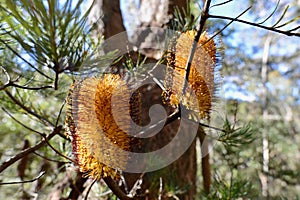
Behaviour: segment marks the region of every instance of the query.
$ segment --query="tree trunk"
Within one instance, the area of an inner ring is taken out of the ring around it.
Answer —
[[[263,85],[263,106],[262,110],[263,122],[267,121],[269,101],[268,98],[268,90],[267,86],[268,80],[268,66],[269,52],[271,40],[271,36],[268,35],[264,45],[264,51],[262,61],[261,77]],[[269,170],[269,161],[270,157],[269,152],[269,144],[268,129],[264,127],[262,134],[263,154],[262,170],[262,174],[260,174],[260,176],[262,187],[262,195],[265,199],[269,200],[269,182],[268,178]]]
[[[170,165],[160,170],[153,172],[144,174],[141,189],[138,193],[142,195],[142,199],[165,199],[177,197],[180,199],[194,199],[196,191],[196,155],[195,140],[190,147],[180,158]],[[157,27],[161,27],[168,22],[171,17],[175,6],[182,8],[186,8],[186,0],[175,0],[171,1],[165,0],[161,1],[157,0],[148,1],[144,0],[140,0],[138,28]],[[122,18],[118,0],[103,0],[102,9],[104,14],[103,19],[104,37],[108,38],[125,30]],[[168,125],[158,134],[149,140],[141,141],[143,149],[154,149],[158,147],[162,147],[176,135],[180,121],[178,120]],[[154,87],[147,87],[141,88],[142,102],[142,109],[146,110],[156,103],[163,104],[161,98],[161,89],[156,86]],[[140,49],[143,49],[143,45],[160,45],[153,43],[151,37],[155,37],[155,35],[148,35],[142,34],[143,29],[134,33],[131,42]],[[130,191],[136,181],[142,174],[137,174],[125,173],[124,175],[127,186]],[[153,49],[144,50],[143,52],[146,56],[153,59],[157,59],[162,55],[158,55]],[[143,123],[148,121],[148,112],[142,112],[141,118]],[[189,128],[185,127],[188,135]],[[145,38],[140,38],[141,34]]]
[[[180,158],[170,165],[160,170],[154,172],[148,173],[144,176],[143,184],[142,188],[144,193],[148,191],[148,199],[158,199],[160,183],[162,183],[163,188],[162,189],[164,193],[161,196],[162,200],[176,196],[180,199],[194,199],[196,191],[196,173],[197,169],[196,162],[196,155],[195,140],[190,147]],[[150,1],[144,0],[140,0],[140,15],[138,28],[155,27],[163,27],[173,16],[175,6],[177,6],[181,9],[186,9],[187,5],[187,0],[176,0],[164,1],[154,0]],[[146,35],[141,32],[138,32],[132,37],[139,43],[135,45],[142,50],[144,46],[153,46],[153,48],[143,52],[147,57],[155,58],[158,59],[161,55],[157,54],[154,50],[160,44],[154,43],[156,35]],[[175,121],[167,126],[159,133],[154,137],[152,142],[148,143],[149,144],[161,147],[165,144],[166,140],[171,140],[177,132],[180,121]],[[148,96],[148,102],[144,102],[143,106],[147,106],[162,102],[155,101],[161,94],[161,90],[156,88],[155,90],[151,91],[152,94],[143,93],[147,98]],[[139,38],[142,34],[145,38]],[[174,194],[170,191],[167,190],[173,190]],[[151,96],[154,99],[149,99]],[[187,134],[189,134],[187,129]]]
[[[162,27],[166,25],[170,20],[173,16],[174,10],[177,6],[181,11],[187,7],[187,0],[150,0],[152,1],[144,0],[140,0],[140,6],[138,11],[138,18],[137,27],[138,29],[135,33],[130,39],[134,46],[136,46],[142,53],[148,57],[158,59],[162,56],[161,55],[158,50],[157,52],[155,49],[159,49],[160,43],[154,42],[156,38],[160,33],[151,34],[144,28],[155,27]],[[152,47],[151,49],[147,48],[150,46]]]
[[[105,38],[108,38],[112,36],[121,32],[126,31],[125,27],[123,23],[123,20],[120,8],[120,4],[119,0],[95,0],[94,5],[92,9],[90,14],[89,19],[91,23],[97,23],[97,30],[98,32],[103,34]]]
[[[196,191],[196,173],[197,169],[196,162],[196,142],[194,141],[185,153],[178,159],[168,166],[156,171],[147,173],[143,177],[143,184],[140,193],[142,195],[146,194],[144,199],[158,199],[161,195],[161,199],[176,198],[189,200],[194,198]],[[149,139],[143,140],[139,143],[144,151],[148,152],[152,150],[159,149],[163,147],[170,142],[174,138],[178,131],[179,125],[184,127],[185,134],[190,134],[190,128],[184,124],[180,124],[180,120],[177,120],[166,126],[157,134]],[[150,87],[150,88],[146,86],[141,89],[142,111],[141,119],[146,125],[150,120],[148,114],[149,108],[155,104],[163,105],[168,114],[172,113],[174,111],[163,104],[161,96],[162,91],[158,86]],[[126,174],[125,176],[128,183],[129,188],[131,188],[136,180],[137,177],[140,177],[140,174]],[[176,144],[173,142],[174,148],[181,145],[180,143]],[[165,156],[172,156],[172,152]]]

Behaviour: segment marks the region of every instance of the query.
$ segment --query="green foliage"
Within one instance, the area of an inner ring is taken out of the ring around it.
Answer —
[[[35,1],[31,3],[25,0],[16,1],[6,0],[6,6],[0,6],[2,17],[6,23],[2,23],[2,32],[11,37],[14,41],[20,45],[25,53],[31,56],[31,59],[37,63],[39,67],[36,66],[30,62],[26,62],[29,66],[45,76],[50,78],[41,71],[42,67],[47,67],[59,73],[65,70],[75,70],[75,67],[80,66],[88,51],[88,39],[87,34],[89,31],[86,25],[87,17],[89,10],[82,15],[80,7],[83,1],[81,0],[74,6],[71,0],[67,0],[64,5],[60,5],[59,1],[52,0],[45,4],[44,1]],[[2,39],[1,42],[8,48],[14,51],[14,48]],[[21,58],[22,55],[18,54],[16,55]]]
[[[138,51],[137,55],[137,59],[136,62],[129,56],[130,57],[125,56],[125,62],[123,64],[124,68],[131,72],[135,71],[136,70],[144,65],[147,58],[147,57],[142,58],[142,56]]]
[[[231,181],[226,181],[219,176],[221,175],[216,174],[214,178],[214,181],[212,191],[207,197],[206,195],[206,199],[212,199],[210,200],[217,199],[236,199],[243,198],[241,199],[250,198],[256,198],[253,195],[254,192],[251,181],[244,178],[240,177],[240,175],[235,176],[231,175],[232,176],[230,180]]]
[[[226,149],[231,151],[235,148],[236,149],[241,148],[239,147],[252,143],[255,139],[255,135],[253,134],[257,131],[253,126],[253,124],[249,123],[240,128],[234,128],[234,125],[230,124],[230,123],[227,117],[224,122],[223,128],[224,132],[219,136],[218,140],[223,143]]]
[[[96,49],[97,43],[93,43],[92,38],[88,35],[90,30],[86,25],[88,12],[82,14],[80,7],[83,1],[79,1],[76,5],[70,1],[66,1],[63,5],[56,1],[11,1],[7,0],[0,4],[0,98],[1,103],[0,118],[0,129],[1,149],[0,153],[1,163],[21,151],[24,139],[28,140],[31,147],[39,142],[52,131],[55,126],[63,124],[65,117],[62,113],[65,99],[73,78],[67,72],[79,71],[86,57],[92,52],[91,48]],[[36,188],[40,190],[39,194],[40,198],[46,198],[46,194],[50,194],[51,188],[65,171],[67,161],[47,146],[38,150],[35,155],[31,154],[25,167],[25,180],[35,179],[41,171],[45,171],[45,175],[37,181],[42,185],[30,184],[24,184],[21,190],[20,184],[5,187],[1,192],[1,199],[11,195],[11,198],[22,199],[31,197]],[[58,152],[71,152],[70,146],[63,133],[59,133],[61,137],[52,138],[51,144]],[[1,182],[19,181],[17,165],[13,165],[0,175]]]
[[[102,53],[101,36],[94,38],[90,35],[93,28],[87,25],[87,16],[91,8],[82,13],[83,0],[78,1],[74,4],[71,0],[61,1],[17,0],[19,1],[6,0],[1,2],[0,11],[0,99],[1,103],[0,118],[0,159],[2,163],[22,150],[24,139],[28,140],[32,146],[41,141],[52,131],[55,126],[64,124],[64,102],[75,75],[90,72],[97,73],[114,61],[117,62],[118,51]],[[247,30],[239,33],[235,26],[222,32],[219,38],[223,40],[224,55],[222,72],[225,77],[233,76],[239,79],[234,83],[238,88],[247,90],[258,97],[255,101],[244,102],[239,100],[239,108],[229,108],[221,130],[218,130],[217,144],[214,148],[211,156],[213,182],[210,195],[198,194],[205,199],[252,199],[261,198],[262,153],[262,131],[268,130],[269,152],[271,157],[267,176],[270,181],[270,198],[290,199],[295,197],[300,183],[300,166],[296,159],[299,155],[299,98],[296,92],[299,86],[299,47],[291,51],[287,43],[297,43],[282,37],[274,36],[268,66],[268,94],[262,94],[260,82],[262,46],[266,38],[263,34]],[[39,188],[36,183],[1,187],[0,197],[4,199],[8,197],[19,199],[30,197],[38,191],[39,198],[45,199],[59,181],[63,180],[66,174],[75,180],[75,170],[67,171],[70,162],[47,146],[30,154],[26,165],[25,180],[33,179],[45,170],[45,174],[41,179]],[[263,1],[272,12],[257,24],[264,24],[271,21],[274,28],[286,28],[298,22],[300,16],[288,16],[292,7],[282,6],[279,1]],[[199,13],[195,13],[194,4],[190,3],[186,10],[175,9],[175,19],[169,23],[171,27],[182,32],[195,28],[196,23],[199,19]],[[70,140],[61,132],[49,142],[57,151],[70,157],[71,148]],[[0,182],[19,181],[17,163],[0,174]],[[184,191],[189,186],[178,188],[177,180],[164,187],[165,193],[171,197]],[[133,73],[145,64],[145,59],[140,57],[137,63],[127,58],[123,66]],[[262,117],[263,110],[261,98],[265,95],[269,103],[267,109],[270,119]],[[214,26],[216,31],[221,29],[227,24],[219,19],[215,24],[209,20],[209,27]],[[155,187],[159,187],[160,173],[153,177]],[[67,198],[69,188],[60,195]],[[169,178],[175,180],[172,172]],[[286,67],[287,71],[281,70],[282,66]],[[297,30],[296,26],[289,28]],[[100,182],[98,188],[102,187]]]
[[[187,5],[187,9],[181,9],[177,7],[175,7],[174,14],[174,18],[171,19],[170,25],[172,29],[184,32],[188,30],[192,30],[196,28],[196,25],[199,20],[200,16],[200,12],[197,13],[194,11],[198,9],[194,9],[195,5],[193,2],[194,1],[188,1]]]

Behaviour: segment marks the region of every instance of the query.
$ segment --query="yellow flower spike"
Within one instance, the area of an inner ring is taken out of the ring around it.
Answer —
[[[79,83],[72,89],[68,99],[69,112],[67,112],[67,121],[66,119],[67,130],[72,139],[73,151],[78,165],[81,172],[85,173],[89,177],[97,179],[108,176],[114,178],[118,176],[117,169],[112,168],[111,166],[125,167],[127,163],[127,151],[130,147],[130,138],[126,133],[129,129],[130,124],[129,119],[129,103],[123,100],[128,100],[129,92],[125,84],[118,75],[106,75],[102,78],[88,78]]]
[[[172,49],[174,50],[168,58],[167,77],[166,76],[165,88],[171,93],[168,95],[164,94],[163,99],[169,99],[169,103],[173,106],[178,106],[179,102],[180,102],[189,109],[198,112],[201,119],[208,118],[210,112],[214,90],[214,69],[216,62],[216,48],[213,40],[208,41],[209,38],[206,32],[203,32],[200,37],[194,56],[189,75],[188,87],[183,95],[181,94],[184,81],[185,68],[193,41],[196,33],[196,31],[188,31],[180,35]],[[196,95],[191,95],[193,93]]]

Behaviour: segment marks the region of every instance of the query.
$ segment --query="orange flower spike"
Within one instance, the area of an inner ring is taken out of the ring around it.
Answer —
[[[181,34],[176,43],[175,48],[175,62],[171,60],[168,60],[168,68],[174,67],[173,74],[168,74],[166,79],[171,79],[168,76],[173,76],[172,84],[167,85],[166,88],[171,91],[170,100],[170,104],[177,107],[179,102],[181,98],[181,103],[189,109],[199,112],[199,115],[201,119],[208,117],[210,112],[211,106],[212,97],[214,93],[214,68],[216,61],[216,49],[214,41],[209,39],[206,32],[203,32],[199,40],[198,45],[196,49],[193,61],[191,66],[189,78],[189,86],[187,89],[185,94],[181,97],[181,93],[184,80],[185,68],[190,51],[196,32],[197,31],[188,31],[185,33]]]
[[[102,78],[88,78],[77,84],[72,93],[68,99],[68,103],[71,108],[71,112],[67,112],[67,126],[72,139],[73,151],[80,170],[88,176],[95,179],[99,179],[102,177],[109,176],[113,178],[118,176],[116,169],[111,168],[110,166],[126,166],[127,158],[126,150],[129,150],[130,139],[125,132],[129,123],[129,116],[127,119],[128,114],[124,117],[120,117],[117,124],[115,120],[116,116],[124,116],[125,111],[129,112],[129,106],[124,103],[124,99],[128,99],[128,89],[125,84],[118,75],[106,75]]]

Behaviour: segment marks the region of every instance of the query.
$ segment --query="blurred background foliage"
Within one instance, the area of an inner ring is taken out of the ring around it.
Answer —
[[[223,85],[220,89],[221,97],[226,103],[225,107],[218,111],[224,116],[222,127],[226,132],[221,132],[210,156],[211,169],[213,178],[211,192],[206,195],[201,186],[202,181],[201,170],[197,171],[197,199],[254,199],[258,198],[281,199],[299,199],[300,181],[300,134],[300,109],[299,105],[300,81],[299,37],[291,37],[250,26],[246,26],[239,23],[233,23],[215,38],[218,42],[220,58],[220,72],[223,77]],[[48,135],[59,125],[64,125],[64,104],[70,86],[78,74],[84,68],[100,72],[116,57],[113,53],[101,54],[101,34],[91,34],[95,29],[94,24],[87,21],[91,10],[90,3],[82,0],[75,1],[1,0],[0,11],[0,95],[1,106],[0,115],[0,164],[29,147],[35,145]],[[75,166],[69,161],[53,150],[53,148],[65,155],[71,157],[71,148],[70,141],[62,131],[49,141],[52,147],[46,145],[21,159],[0,173],[0,199],[52,199],[69,197],[77,182],[82,181],[75,172]],[[264,23],[271,26],[281,18],[288,5],[289,7],[281,22],[295,21],[281,28],[287,30],[300,25],[299,18],[300,3],[298,0],[266,1],[248,1],[244,0],[231,2],[214,8],[214,13],[234,17],[249,6],[253,8],[242,18],[250,21],[261,22],[269,16],[271,17]],[[178,30],[186,30],[194,27],[199,18],[201,1],[191,1],[187,11],[183,13],[175,9],[175,19],[169,23]],[[128,30],[139,25],[132,22],[139,7],[136,1],[123,2],[123,17]],[[109,199],[114,196],[101,180],[93,186],[89,198]],[[210,34],[216,33],[229,22],[221,19],[209,19],[207,27]],[[46,174],[31,183],[3,185],[7,183],[35,179],[42,171]],[[175,183],[166,187],[170,194],[180,192]],[[84,192],[79,198],[83,198],[93,181],[87,180]],[[201,166],[201,160],[198,154],[197,166]],[[226,5],[229,11],[222,13]],[[90,69],[87,63],[92,64],[93,69]],[[57,190],[61,186],[64,190]],[[212,1],[216,4],[221,2]],[[275,8],[275,12],[270,15]]]

